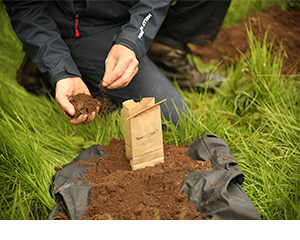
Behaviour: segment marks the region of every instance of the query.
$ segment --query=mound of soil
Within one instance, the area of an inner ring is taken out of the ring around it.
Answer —
[[[88,220],[95,219],[122,219],[131,220],[166,219],[170,220],[185,219],[200,219],[205,213],[198,212],[193,204],[189,203],[187,195],[179,193],[182,182],[188,172],[195,170],[200,171],[211,170],[210,162],[193,161],[185,153],[188,149],[182,146],[164,145],[165,163],[132,171],[128,160],[125,154],[125,145],[124,140],[112,139],[109,145],[105,146],[103,150],[107,155],[96,165],[96,159],[89,159],[91,167],[87,171],[88,185],[92,185],[91,200],[83,219]],[[300,62],[296,63],[300,57],[300,11],[286,12],[275,5],[262,13],[252,16],[243,22],[235,24],[230,28],[221,30],[213,44],[207,47],[201,47],[193,46],[192,52],[197,55],[205,62],[216,59],[224,64],[229,62],[233,63],[240,60],[240,52],[247,53],[250,49],[245,25],[252,30],[257,39],[263,41],[266,31],[268,31],[267,41],[271,42],[274,38],[274,50],[280,48],[283,54],[284,60],[283,73],[288,73],[292,66],[296,65],[292,73],[300,73]],[[76,116],[95,111],[97,106],[106,109],[106,103],[90,96],[79,94],[71,100],[76,109]],[[64,215],[59,219],[67,219]]]
[[[208,62],[214,59],[222,62],[222,64],[233,63],[239,61],[241,56],[240,52],[245,54],[250,50],[246,28],[250,29],[250,25],[254,36],[262,42],[264,38],[266,31],[268,31],[267,42],[271,42],[274,38],[273,50],[280,48],[284,59],[284,63],[282,71],[283,74],[287,74],[293,66],[297,66],[289,73],[300,73],[300,10],[295,10],[291,12],[281,10],[276,4],[262,13],[249,17],[243,22],[234,24],[233,27],[222,29],[219,33],[212,45],[206,47],[192,46],[192,52],[201,58],[203,62]]]
[[[183,219],[200,219],[204,214],[197,211],[194,205],[188,202],[188,196],[185,194],[179,194],[180,188],[183,180],[188,172],[194,170],[200,171],[205,170],[211,170],[210,162],[194,161],[184,153],[189,149],[182,146],[164,145],[165,158],[165,162],[156,166],[132,171],[129,162],[126,158],[125,153],[125,144],[124,140],[112,139],[109,145],[103,147],[103,151],[108,155],[100,161],[98,165],[94,163],[96,159],[90,159],[91,166],[87,171],[88,184],[93,186],[91,194],[91,201],[87,208],[86,212],[83,219],[90,220],[111,219],[141,220],[162,219],[174,220]]]

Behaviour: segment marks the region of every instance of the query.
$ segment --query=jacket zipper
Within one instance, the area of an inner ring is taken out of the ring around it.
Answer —
[[[75,19],[75,37],[79,37],[80,35],[78,27],[79,27],[79,16],[80,15],[76,14]]]
[[[71,6],[73,14],[75,14],[75,38],[80,37],[79,26],[79,14],[76,12],[74,4],[74,0],[71,0]],[[83,13],[80,13],[80,17],[81,16],[85,15],[88,10],[89,6],[89,0],[85,0],[86,2],[86,7]]]

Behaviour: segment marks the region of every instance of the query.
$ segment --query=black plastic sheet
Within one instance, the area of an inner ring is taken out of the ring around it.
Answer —
[[[50,189],[51,194],[56,197],[56,204],[53,210],[48,219],[55,219],[58,214],[60,213],[64,214],[73,220],[78,220],[82,218],[88,205],[90,201],[90,193],[93,187],[87,184],[86,171],[91,165],[83,163],[89,163],[88,159],[89,160],[92,158],[98,159],[99,162],[102,157],[105,157],[105,153],[102,151],[103,147],[99,145],[93,145],[81,153],[70,163],[63,166],[61,170],[57,171],[53,177],[53,183]]]
[[[213,134],[207,134],[188,145],[189,149],[186,154],[195,160],[207,161],[211,161],[212,171],[203,171],[199,172],[195,171],[189,172],[186,178],[184,180],[180,192],[187,194],[189,198],[189,202],[193,203],[199,212],[208,213],[203,217],[207,219],[211,218],[236,220],[247,219],[255,219],[259,220],[261,218],[255,207],[241,186],[244,180],[244,176],[237,164],[236,160],[233,156],[228,145],[225,141]]]
[[[223,220],[228,219],[236,220],[243,219],[250,219],[257,220],[262,219],[251,201],[240,185],[244,182],[244,176],[237,164],[236,160],[233,156],[227,143],[216,135],[208,134],[187,145],[190,149],[185,153],[194,160],[201,161],[211,161],[212,171],[193,171],[189,172],[182,184],[180,192],[188,195],[189,202],[195,205],[198,211],[206,213],[203,218],[208,219],[214,218]],[[87,161],[92,158],[99,160],[106,155],[102,150],[102,146],[98,145],[94,145],[80,153],[71,163],[66,165],[53,176],[53,183],[51,187],[51,191],[56,200],[56,204],[48,219],[56,219],[56,216],[60,213],[67,215],[71,220],[78,220],[82,218],[90,201],[90,194],[93,187],[86,184],[88,180],[86,178],[86,171],[90,166]]]

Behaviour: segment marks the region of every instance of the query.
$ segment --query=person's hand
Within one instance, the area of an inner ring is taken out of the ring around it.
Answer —
[[[75,110],[74,106],[70,103],[70,99],[75,95],[80,93],[84,93],[85,94],[90,95],[90,93],[87,87],[80,77],[69,77],[58,81],[56,85],[56,89],[55,98],[63,113],[69,120],[73,125],[86,124],[90,123],[95,117],[96,116],[96,112],[94,112],[90,115],[86,114],[82,115],[75,119],[74,118],[72,119],[68,118],[68,114],[72,116],[76,115],[75,114]]]
[[[102,82],[102,86],[111,89],[122,88],[127,86],[135,75],[137,74],[138,70],[138,65],[139,63],[134,52],[125,46],[116,44],[111,49],[105,61],[105,73]]]

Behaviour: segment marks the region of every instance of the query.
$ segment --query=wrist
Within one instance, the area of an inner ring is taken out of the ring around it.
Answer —
[[[57,82],[59,82],[61,80],[68,78],[77,77],[81,78],[82,77],[74,74],[71,74],[64,70],[61,71],[57,73],[57,74],[53,76],[52,81],[55,86],[56,86]]]
[[[128,48],[135,53],[137,60],[140,61],[142,59],[143,55],[139,48],[138,47],[135,42],[130,39],[126,38],[117,38],[114,43],[115,45],[120,44],[118,45],[122,45]]]

